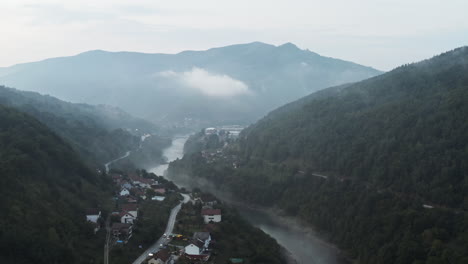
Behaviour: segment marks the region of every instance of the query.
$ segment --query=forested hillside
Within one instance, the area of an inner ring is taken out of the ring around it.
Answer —
[[[236,155],[238,165],[221,160],[208,162],[201,154],[190,155],[170,166],[173,173],[188,173],[196,177],[205,177],[216,183],[219,188],[230,190],[244,201],[277,207],[308,222],[327,234],[331,240],[347,251],[359,263],[468,263],[468,227],[468,48],[463,47],[419,63],[402,66],[388,73],[354,84],[327,89],[276,110],[254,125],[244,131],[238,143],[224,150],[225,157]]]
[[[37,93],[21,91],[1,86],[0,87],[0,104],[8,105],[27,113],[35,117],[72,145],[89,164],[102,164],[124,154],[126,151],[136,149],[140,143],[140,134],[159,132],[159,129],[154,125],[144,120],[133,117],[117,108],[103,105],[95,106],[84,104],[74,104],[62,101],[50,96],[41,95]]]
[[[97,263],[96,256],[101,256],[103,240],[99,240],[93,233],[93,227],[86,222],[85,209],[102,204],[103,198],[110,199],[111,192],[108,188],[109,184],[104,178],[91,172],[81,161],[70,146],[38,121],[27,115],[11,108],[0,105],[0,175],[1,179],[0,190],[2,197],[0,204],[1,217],[0,222],[0,263],[42,263],[46,264],[55,263]]]

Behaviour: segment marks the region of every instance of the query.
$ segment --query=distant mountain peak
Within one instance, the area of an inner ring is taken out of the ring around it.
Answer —
[[[296,45],[290,42],[286,42],[288,43],[283,44],[277,47],[280,48],[287,49],[296,50],[300,50]]]

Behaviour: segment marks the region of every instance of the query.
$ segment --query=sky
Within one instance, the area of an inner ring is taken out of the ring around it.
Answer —
[[[290,0],[286,1],[268,0],[163,0],[7,0],[1,0],[0,5],[0,68],[19,63],[35,61],[52,57],[69,56],[90,50],[100,49],[110,51],[133,51],[151,53],[175,53],[185,50],[201,50],[228,45],[258,41],[278,45],[288,42],[295,43],[300,49],[308,49],[322,55],[351,61],[386,71],[403,64],[418,61],[461,46],[468,45],[468,0]]]

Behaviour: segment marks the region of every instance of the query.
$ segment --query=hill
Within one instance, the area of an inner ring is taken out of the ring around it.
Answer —
[[[230,146],[220,158],[208,161],[200,154],[189,155],[171,165],[172,173],[186,172],[196,177],[205,177],[216,183],[218,188],[230,190],[246,202],[278,207],[318,228],[359,263],[465,263],[468,259],[465,249],[468,245],[468,202],[467,198],[468,186],[468,91],[468,48],[463,47],[418,63],[402,66],[390,72],[358,83],[326,89],[278,109],[244,131],[238,143]]]
[[[140,135],[147,133],[151,133],[160,132],[160,129],[153,124],[130,115],[118,108],[104,105],[95,106],[86,104],[75,104],[63,101],[53,97],[39,94],[34,92],[27,92],[0,86],[0,104],[10,106],[32,115],[46,125],[73,146],[87,162],[98,166],[104,163],[122,155],[127,151],[137,148],[140,143]]]
[[[93,233],[93,227],[86,222],[85,213],[86,208],[99,206],[102,202],[102,196],[109,200],[111,192],[105,186],[109,184],[106,180],[90,171],[81,161],[70,146],[39,122],[28,115],[7,107],[0,105],[0,173],[2,181],[0,188],[1,195],[0,208],[2,215],[0,219],[0,262],[7,263],[96,263],[97,256],[101,256],[103,239],[99,240]]]
[[[187,126],[195,127],[215,123],[244,123],[254,121],[276,107],[299,98],[317,90],[344,83],[357,81],[381,74],[377,70],[350,62],[321,56],[308,50],[302,50],[290,43],[278,46],[256,42],[211,49],[204,51],[187,51],[176,54],[147,54],[132,52],[121,52],[91,51],[70,57],[55,58],[37,62],[16,65],[8,68],[0,69],[0,83],[23,90],[36,91],[74,102],[115,105],[134,115],[166,125]]]

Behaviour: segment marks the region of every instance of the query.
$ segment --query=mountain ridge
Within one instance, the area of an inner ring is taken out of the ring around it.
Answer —
[[[115,105],[134,115],[155,121],[179,124],[193,119],[195,124],[250,122],[260,117],[276,107],[317,90],[336,84],[361,80],[382,73],[373,68],[342,60],[324,57],[310,51],[300,49],[292,43],[276,46],[258,42],[244,44],[239,44],[199,51],[185,51],[175,54],[123,52],[91,51],[68,57],[60,57],[32,63],[13,66],[0,71],[0,83],[23,90],[29,90],[49,94],[68,101]],[[205,93],[205,89],[232,91],[240,84],[251,93],[217,96],[213,96]],[[172,75],[160,74],[171,71]],[[175,103],[181,107],[174,107]]]

